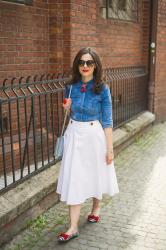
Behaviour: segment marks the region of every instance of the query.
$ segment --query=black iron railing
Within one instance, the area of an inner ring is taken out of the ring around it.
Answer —
[[[36,76],[31,82],[30,76],[24,81],[23,77],[18,80],[13,78],[10,84],[5,80],[2,87],[0,87],[0,115],[1,119],[0,130],[0,188],[2,190],[32,174],[41,170],[55,163],[54,154],[54,147],[57,136],[59,135],[63,120],[63,107],[62,109],[64,83],[66,82],[67,78],[63,77],[56,78],[48,76],[47,78],[42,77],[38,80]],[[6,123],[3,121],[8,120]]]
[[[141,112],[147,109],[148,101],[147,95],[148,87],[148,76],[146,72],[144,67],[124,67],[122,68],[106,69],[104,74],[107,82],[110,83],[110,87],[111,91],[113,106],[113,113],[114,129],[122,125],[128,121]]]
[[[64,113],[62,107],[64,83],[70,78],[61,75],[57,76],[53,75],[39,77],[35,76],[32,80],[30,76],[26,79],[22,78],[18,79],[13,78],[9,84],[8,80],[4,80],[3,85],[0,89],[0,192],[6,190],[16,184],[36,173],[56,163],[54,156],[54,146],[62,125]],[[127,68],[106,69],[104,72],[105,79],[110,85],[112,95],[114,128],[116,128],[132,118],[139,113],[147,109],[147,76],[143,67],[125,67]]]

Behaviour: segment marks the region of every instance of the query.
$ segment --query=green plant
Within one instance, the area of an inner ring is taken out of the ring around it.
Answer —
[[[32,220],[31,227],[34,231],[39,231],[45,228],[47,224],[47,219],[45,215],[42,215],[38,216],[33,222]]]
[[[22,245],[18,244],[20,245],[18,245],[13,249],[11,250],[22,250],[22,248],[23,250]]]
[[[135,142],[136,144],[140,144],[141,142],[142,135],[141,137],[141,135],[137,135],[135,138]]]

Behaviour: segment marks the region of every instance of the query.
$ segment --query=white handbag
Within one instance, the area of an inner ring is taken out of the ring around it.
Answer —
[[[63,154],[64,142],[64,130],[67,116],[68,112],[68,108],[67,110],[66,108],[65,115],[62,128],[61,134],[58,138],[57,136],[57,141],[56,141],[54,153],[55,159],[61,158]],[[70,88],[69,97],[67,98],[70,98],[72,88],[72,84]]]

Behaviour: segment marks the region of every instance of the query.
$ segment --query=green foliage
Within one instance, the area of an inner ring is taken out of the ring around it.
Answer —
[[[141,142],[142,136],[141,135],[137,135],[135,138],[135,142],[138,146]]]
[[[32,226],[33,229],[41,229],[45,228],[46,224],[47,224],[47,220],[45,215],[41,215],[38,217],[37,218],[33,223]]]
[[[16,246],[13,250],[22,250],[23,249],[21,245],[20,244]]]

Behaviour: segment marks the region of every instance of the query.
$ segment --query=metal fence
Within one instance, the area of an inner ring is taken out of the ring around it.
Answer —
[[[8,80],[4,80],[3,85],[0,89],[0,192],[4,191],[16,184],[36,173],[56,163],[54,156],[54,146],[62,125],[64,113],[62,108],[64,83],[70,78],[60,75],[57,77],[54,75],[48,75],[38,78],[36,75],[33,79],[30,77],[17,79],[13,78],[9,84]],[[116,128],[147,108],[147,75],[142,67],[125,67],[127,68],[106,69],[104,72],[105,79],[110,85],[113,104],[113,112],[114,128]]]
[[[107,82],[110,83],[110,87],[111,91],[113,107],[113,113],[114,129],[122,125],[128,121],[141,112],[147,109],[148,103],[148,75],[146,72],[144,67],[124,67],[122,68],[106,69],[104,74]]]

